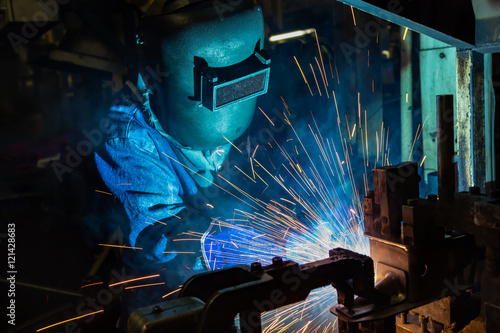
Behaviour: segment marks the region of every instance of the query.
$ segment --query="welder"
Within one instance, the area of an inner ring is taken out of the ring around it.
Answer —
[[[135,274],[160,273],[165,283],[161,288],[142,288],[128,297],[128,315],[135,308],[162,301],[159,293],[176,289],[190,276],[203,268],[200,241],[179,241],[181,234],[202,235],[210,225],[210,215],[204,212],[212,206],[203,204],[206,200],[198,200],[204,189],[212,186],[214,177],[228,155],[232,142],[243,134],[251,122],[256,106],[256,98],[267,91],[271,61],[263,48],[264,26],[261,9],[252,0],[224,1],[180,0],[174,1],[156,0],[142,20],[137,40],[140,51],[139,77],[137,85],[130,85],[128,97],[111,107],[109,114],[111,132],[103,148],[96,155],[97,166],[106,185],[122,203],[130,220],[129,245],[135,248],[132,255],[125,258],[127,267]]]

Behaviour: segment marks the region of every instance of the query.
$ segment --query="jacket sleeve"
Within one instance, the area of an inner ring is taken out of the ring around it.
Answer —
[[[103,150],[96,154],[96,163],[99,171],[106,185],[122,202],[130,219],[131,232],[129,237],[130,245],[134,247],[138,244],[142,245],[141,255],[156,263],[163,263],[173,259],[176,255],[175,251],[170,251],[166,254],[167,243],[172,241],[168,239],[178,227],[176,215],[185,209],[182,197],[182,185],[170,161],[162,160],[154,147],[146,141],[124,138],[114,138],[107,141]]]

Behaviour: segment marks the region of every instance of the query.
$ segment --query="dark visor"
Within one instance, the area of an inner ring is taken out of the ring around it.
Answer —
[[[213,112],[219,109],[266,93],[268,89],[270,66],[270,58],[264,50],[260,50],[242,62],[231,66],[218,68],[208,67],[202,70],[201,86],[202,98],[202,104]]]

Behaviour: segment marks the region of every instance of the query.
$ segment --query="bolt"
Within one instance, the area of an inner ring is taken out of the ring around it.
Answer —
[[[406,324],[408,323],[407,320],[407,313],[405,312],[403,312],[399,315],[401,315],[401,322],[402,324]]]
[[[428,329],[429,332],[431,333],[435,333],[434,326],[434,324],[432,318],[429,318]]]
[[[152,311],[152,313],[161,313],[162,311],[161,307],[157,305],[157,306],[154,307]]]
[[[418,199],[416,198],[411,198],[413,199],[409,199],[407,200],[407,204],[408,206],[412,206],[414,207],[418,205]]]
[[[274,257],[272,260],[272,264],[278,266],[283,264],[283,258],[278,256],[279,257]]]
[[[469,188],[469,193],[472,195],[479,195],[481,194],[481,190],[480,187],[474,186]]]
[[[259,273],[263,271],[262,264],[259,262],[255,262],[251,264],[251,272],[254,273]]]
[[[422,315],[419,316],[420,328],[420,332],[423,333],[427,331],[427,327],[426,316]]]

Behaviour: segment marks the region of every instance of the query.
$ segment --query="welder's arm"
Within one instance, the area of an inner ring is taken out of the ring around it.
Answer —
[[[202,230],[207,222],[199,218],[196,213],[186,207],[181,197],[181,193],[190,190],[189,186],[196,186],[181,181],[179,175],[175,172],[170,159],[162,159],[160,153],[156,151],[155,146],[146,140],[149,136],[145,135],[136,140],[117,138],[108,141],[103,150],[96,153],[96,163],[103,179],[107,186],[122,201],[130,220],[131,232],[129,238],[131,246],[143,247],[140,256],[144,255],[147,259],[159,263],[167,262],[175,257],[172,237],[190,228]],[[173,152],[165,152],[174,156]]]

